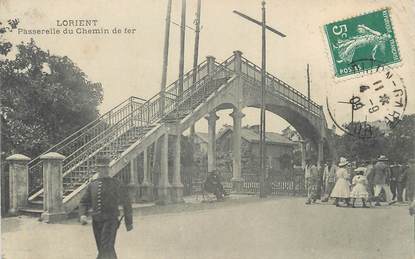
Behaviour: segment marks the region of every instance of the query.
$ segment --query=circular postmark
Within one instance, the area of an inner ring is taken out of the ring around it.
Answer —
[[[351,63],[351,67],[360,73],[365,73],[364,77],[353,80],[348,87],[341,89],[335,89],[331,96],[326,98],[326,104],[328,113],[336,127],[345,133],[362,139],[372,138],[387,134],[400,122],[404,114],[407,103],[407,92],[402,78],[388,66],[383,65],[382,62],[369,59],[355,60]]]

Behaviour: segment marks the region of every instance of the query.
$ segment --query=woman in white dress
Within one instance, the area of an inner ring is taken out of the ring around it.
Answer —
[[[339,205],[340,207],[339,202],[341,199],[345,201],[348,207],[350,204],[350,185],[348,180],[350,176],[348,172],[347,171],[346,167],[349,163],[346,158],[341,157],[339,162],[338,167],[336,170],[336,178],[337,180],[335,185],[331,193],[330,197],[335,198],[335,204],[338,208]]]

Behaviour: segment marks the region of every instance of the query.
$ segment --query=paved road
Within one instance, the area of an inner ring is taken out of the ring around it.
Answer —
[[[155,258],[165,259],[210,258],[242,259],[247,258],[289,258],[348,259],[413,258],[414,244],[413,218],[407,215],[407,206],[396,206],[366,209],[337,208],[331,205],[320,205],[304,206],[304,199],[294,198],[281,198],[258,201],[255,197],[242,202],[227,201],[219,204],[192,206],[182,204],[147,213],[139,212],[135,219],[135,230],[127,233],[124,227],[120,229],[116,247],[120,259]],[[6,259],[55,259],[96,258],[95,245],[92,235],[91,226],[81,226],[74,220],[59,224],[48,225],[29,218],[10,218],[2,220],[2,248]]]

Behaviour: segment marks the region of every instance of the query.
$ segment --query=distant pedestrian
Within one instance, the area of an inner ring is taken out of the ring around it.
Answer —
[[[352,183],[353,185],[351,193],[352,203],[352,207],[355,208],[355,203],[356,199],[361,199],[362,201],[362,207],[367,208],[366,202],[368,198],[369,195],[367,189],[367,180],[365,176],[363,175],[365,171],[357,171],[355,176],[353,178]]]
[[[340,199],[345,201],[347,206],[351,205],[350,204],[350,192],[349,175],[346,167],[347,167],[348,163],[347,159],[343,157],[341,157],[336,172],[336,182],[330,196],[335,199],[335,204],[338,208]]]
[[[324,193],[323,202],[327,202],[334,187],[336,180],[336,166],[331,159],[329,159],[324,169],[323,176]]]
[[[368,195],[369,193],[368,199],[369,203],[371,203],[373,199],[373,197],[374,191],[373,193],[374,184],[373,186],[374,166],[375,161],[376,160],[372,159],[368,161],[368,165],[366,166],[366,170],[364,173],[364,177],[365,175],[368,183],[367,186]]]
[[[411,201],[410,202],[414,201],[415,191],[415,159],[409,159],[408,164],[409,167],[405,170],[406,176],[406,195],[407,201]]]
[[[373,180],[374,188],[375,206],[380,206],[380,197],[379,197],[382,190],[385,192],[386,200],[389,204],[392,204],[392,195],[389,184],[390,174],[390,170],[386,163],[388,160],[385,155],[381,155],[377,160],[377,162],[374,166],[374,173]]]
[[[79,207],[80,220],[83,225],[87,223],[87,217],[86,215],[89,209],[92,209],[91,215],[92,217],[92,225],[98,251],[97,259],[116,259],[117,257],[114,247],[117,231],[121,222],[118,218],[120,214],[119,211],[119,203],[123,206],[124,219],[127,231],[133,230],[132,211],[131,205],[127,191],[118,180],[109,176],[109,158],[105,157],[99,157],[97,160],[97,165],[98,177],[90,182],[85,193],[81,199]]]
[[[314,162],[311,158],[306,159],[305,176],[305,181],[307,193],[307,198],[306,205],[311,204],[311,202],[315,203],[315,202],[318,198],[318,191],[319,177],[319,173],[317,167]]]
[[[392,200],[394,200],[397,198],[398,194],[398,178],[401,173],[402,167],[395,161],[390,167],[391,174],[390,177],[390,187],[392,195]]]

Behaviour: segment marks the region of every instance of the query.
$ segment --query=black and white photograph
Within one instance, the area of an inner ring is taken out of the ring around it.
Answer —
[[[32,1],[0,0],[0,101],[1,259],[281,259],[415,259],[415,0],[225,0],[42,0]]]

